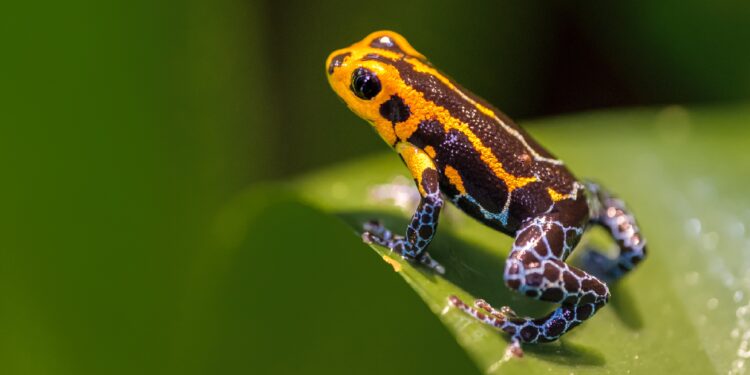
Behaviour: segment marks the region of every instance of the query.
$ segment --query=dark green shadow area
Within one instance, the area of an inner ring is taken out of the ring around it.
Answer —
[[[571,342],[563,337],[559,342],[539,345],[531,345],[524,347],[525,354],[535,356],[542,360],[566,366],[603,366],[607,363],[605,357],[602,352],[591,347]]]
[[[436,278],[441,277],[470,294],[485,299],[496,307],[507,305],[518,312],[530,316],[542,316],[557,307],[553,304],[545,303],[521,296],[511,291],[503,284],[502,275],[505,261],[504,252],[489,252],[452,234],[450,230],[444,229],[437,236],[430,246],[429,253],[446,268],[446,275],[439,276],[421,266],[415,268],[428,279],[432,281]],[[563,339],[557,343],[523,346],[527,355],[535,356],[540,360],[568,366],[602,366],[606,364],[603,354],[592,347],[573,343]],[[360,233],[363,223],[375,218],[383,222],[389,228],[400,234],[402,228],[406,228],[408,221],[403,217],[374,210],[370,211],[342,212],[336,214],[345,222]],[[496,330],[497,335],[509,343],[508,336]]]
[[[505,264],[505,258],[487,251],[476,245],[463,240],[454,235],[448,230],[440,230],[429,248],[429,253],[447,269],[445,275],[439,276],[423,267],[415,267],[429,277],[442,277],[472,295],[484,299],[494,306],[509,306],[518,312],[535,316],[541,316],[554,309],[553,305],[520,296],[510,290],[504,285],[502,274]],[[379,211],[340,212],[338,214],[343,220],[361,233],[362,223],[375,218],[382,221],[388,228],[399,234],[408,226],[408,219]]]
[[[619,320],[629,328],[633,330],[640,330],[644,328],[644,322],[641,310],[638,306],[638,304],[634,295],[630,288],[623,283],[625,281],[618,281],[609,285],[612,296],[609,303],[608,308],[612,309]]]
[[[609,288],[611,295],[610,300],[606,308],[613,311],[618,320],[630,329],[636,332],[644,328],[644,322],[642,312],[631,289],[626,282],[632,274],[628,273],[622,279],[612,280],[605,280]],[[579,245],[571,257],[568,262],[577,267],[586,270],[585,259],[593,252],[601,254],[604,252],[598,246],[594,246],[590,243],[591,237],[585,237]],[[607,242],[612,240],[607,234]],[[638,267],[632,272],[639,272]],[[610,257],[608,254],[604,256]]]
[[[220,217],[220,241],[228,245],[196,258],[193,282],[184,310],[188,314],[178,325],[177,349],[170,373],[335,374],[354,374],[477,373],[466,354],[412,290],[376,256],[337,218],[307,206],[271,187],[245,195],[230,205]]]

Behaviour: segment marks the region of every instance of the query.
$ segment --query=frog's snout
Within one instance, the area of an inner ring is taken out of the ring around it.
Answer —
[[[337,50],[330,54],[326,61],[326,66],[327,72],[329,76],[333,74],[336,68],[341,67],[345,59],[351,55],[351,52],[344,50]]]

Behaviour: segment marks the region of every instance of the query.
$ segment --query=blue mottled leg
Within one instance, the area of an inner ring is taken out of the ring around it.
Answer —
[[[451,296],[448,301],[454,306],[484,323],[502,330],[509,334],[514,343],[540,343],[554,341],[567,332],[579,325],[607,303],[604,300],[596,303],[584,303],[576,305],[564,304],[549,314],[541,318],[518,317],[508,309],[504,308],[499,311],[486,304],[479,303],[474,307],[468,305],[455,296]],[[522,353],[516,349],[518,354]]]
[[[407,259],[420,261],[440,273],[444,273],[444,269],[433,260],[425,250],[433,238],[437,228],[439,214],[443,205],[443,201],[440,195],[439,186],[439,175],[434,165],[427,155],[413,146],[399,146],[399,152],[414,176],[421,195],[421,200],[406,230],[405,236],[395,235],[377,222],[370,222],[365,224],[364,240],[387,247]]]
[[[646,257],[646,241],[641,235],[640,231],[635,219],[623,202],[596,184],[589,182],[587,185],[589,206],[591,210],[591,222],[602,226],[608,231],[616,242],[620,250],[619,256],[614,260],[594,251],[588,252],[584,260],[585,268],[605,279],[613,281],[618,279],[631,270]]]
[[[606,285],[594,276],[561,261],[567,256],[578,241],[583,229],[575,226],[567,226],[553,214],[536,218],[527,222],[517,233],[514,245],[506,265],[504,277],[507,286],[529,297],[551,302],[561,303],[560,307],[546,316],[540,318],[518,317],[506,306],[497,311],[482,300],[475,302],[476,308],[470,306],[451,296],[450,301],[453,305],[484,322],[501,329],[511,335],[514,341],[525,343],[549,342],[555,340],[587,319],[608,302],[609,291]]]

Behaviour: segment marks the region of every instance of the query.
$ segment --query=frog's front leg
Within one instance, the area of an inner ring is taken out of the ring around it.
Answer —
[[[424,151],[409,143],[402,142],[396,145],[396,149],[409,169],[416,182],[421,198],[420,202],[406,230],[406,236],[395,235],[377,222],[371,222],[364,225],[366,231],[363,235],[363,239],[389,248],[403,257],[410,260],[416,260],[441,273],[445,272],[443,267],[433,260],[425,250],[433,238],[437,228],[439,214],[443,205],[443,201],[440,195],[438,171],[433,161]]]
[[[567,264],[563,261],[580,237],[583,228],[563,222],[557,214],[550,214],[527,220],[517,232],[513,248],[506,263],[504,278],[508,287],[529,297],[550,302],[562,303],[560,307],[546,316],[540,318],[518,317],[508,308],[494,309],[481,300],[475,305],[484,312],[466,304],[453,295],[449,300],[453,305],[484,322],[501,329],[511,335],[514,341],[525,343],[547,342],[555,340],[587,319],[607,303],[610,295],[607,285],[594,276]]]

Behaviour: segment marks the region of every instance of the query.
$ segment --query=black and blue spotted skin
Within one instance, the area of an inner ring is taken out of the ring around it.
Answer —
[[[577,179],[563,163],[538,144],[521,128],[495,108],[457,84],[438,71],[400,35],[389,31],[378,31],[351,46],[331,53],[326,63],[327,76],[332,87],[352,111],[372,124],[381,137],[398,152],[414,178],[422,199],[403,237],[396,235],[376,222],[366,223],[364,239],[388,247],[409,259],[419,261],[440,272],[445,271],[425,251],[435,235],[444,197],[473,218],[515,239],[503,272],[506,286],[530,298],[561,304],[551,313],[541,318],[519,317],[508,306],[496,310],[480,299],[472,307],[454,296],[448,298],[451,304],[482,321],[509,333],[515,342],[532,343],[553,341],[592,316],[609,301],[610,295],[606,282],[615,280],[634,268],[646,255],[645,243],[633,216],[621,201],[596,184]],[[595,223],[609,231],[621,249],[617,259],[593,254],[588,272],[565,263],[587,228]]]
[[[407,228],[405,237],[396,236],[376,222],[367,223],[369,240],[390,248],[406,258],[415,259],[426,253],[424,251],[436,232],[439,215],[443,205],[439,187],[439,177],[436,170],[431,168],[423,170],[421,186],[425,192]]]

